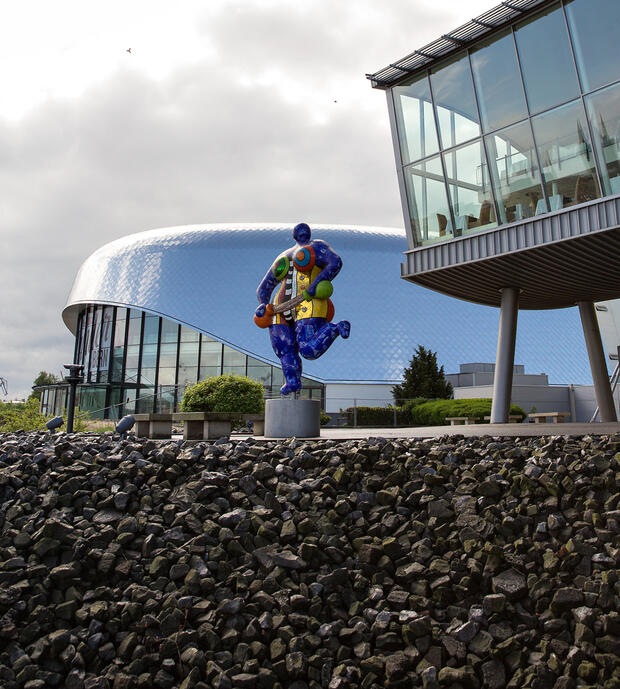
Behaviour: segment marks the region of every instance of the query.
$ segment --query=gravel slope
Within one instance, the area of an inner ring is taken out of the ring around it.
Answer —
[[[3,689],[230,688],[452,687],[567,689],[582,687],[620,688],[620,587],[617,570],[620,559],[620,436],[406,440],[231,442],[188,444],[90,435],[0,434],[0,685]]]

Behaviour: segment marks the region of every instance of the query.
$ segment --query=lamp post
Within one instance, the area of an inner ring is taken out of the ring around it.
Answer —
[[[83,374],[82,376],[83,365],[74,364],[64,365],[64,368],[69,370],[69,375],[65,376],[64,380],[69,383],[69,398],[67,408],[67,422],[66,433],[73,433],[74,414],[75,404],[77,385],[83,382]]]

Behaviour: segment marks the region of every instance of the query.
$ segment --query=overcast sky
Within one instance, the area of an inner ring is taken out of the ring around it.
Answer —
[[[2,286],[0,293],[0,375],[8,380],[9,399],[25,397],[40,369],[58,373],[73,355],[73,339],[60,317],[76,271],[84,259],[102,244],[127,234],[159,227],[196,223],[259,221],[361,224],[403,227],[384,92],[372,89],[365,76],[420,47],[497,3],[484,0],[310,0],[184,0],[180,3],[160,0],[22,0],[4,4],[0,14],[0,259]]]

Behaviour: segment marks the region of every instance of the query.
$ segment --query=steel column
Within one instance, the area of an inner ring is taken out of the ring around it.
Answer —
[[[595,310],[593,302],[578,302],[579,310],[593,379],[595,394],[599,410],[600,422],[616,422],[617,418],[607,367]]]
[[[491,417],[491,423],[505,423],[509,422],[509,416],[517,325],[519,289],[514,287],[506,287],[501,290],[501,305],[498,336]]]

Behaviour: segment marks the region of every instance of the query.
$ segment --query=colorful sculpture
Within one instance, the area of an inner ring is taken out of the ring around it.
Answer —
[[[279,255],[257,289],[259,305],[255,312],[254,321],[259,327],[269,328],[272,347],[281,361],[285,382],[280,391],[283,396],[300,391],[302,366],[300,355],[306,359],[316,359],[323,355],[338,336],[348,339],[350,332],[350,323],[344,320],[334,324],[330,322],[334,315],[334,308],[330,299],[333,289],[331,282],[339,272],[343,262],[325,241],[311,239],[311,230],[307,224],[301,222],[292,230],[296,245]],[[275,288],[278,287],[273,303],[269,303]]]

